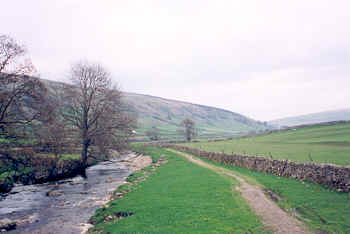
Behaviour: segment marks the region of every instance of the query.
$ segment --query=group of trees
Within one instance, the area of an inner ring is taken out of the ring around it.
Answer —
[[[89,157],[95,157],[99,155],[108,156],[111,149],[115,149],[126,143],[128,137],[132,134],[136,121],[134,117],[128,115],[122,100],[122,94],[118,86],[113,83],[110,74],[100,64],[83,61],[72,65],[69,74],[71,85],[64,84],[56,90],[55,95],[49,95],[48,89],[40,79],[34,76],[36,71],[30,60],[26,57],[27,53],[26,48],[7,35],[0,35],[0,165],[4,168],[10,165],[14,168],[19,168],[19,164],[26,164],[23,155],[33,155],[35,150],[43,151],[53,154],[57,161],[62,154],[67,152],[68,147],[80,150],[82,167],[86,167]],[[189,142],[196,134],[195,123],[189,119],[185,119],[181,124],[181,132]],[[155,127],[145,133],[153,140],[160,140],[159,129]],[[21,149],[22,142],[26,142],[25,147]]]
[[[30,59],[26,58],[26,49],[9,36],[0,34],[0,141],[1,145],[0,154],[0,166],[20,163],[16,150],[19,149],[19,142],[32,142],[33,149],[39,145],[41,150],[45,149],[57,157],[63,153],[71,141],[76,141],[80,146],[82,167],[86,167],[88,159],[95,151],[99,154],[108,155],[110,149],[114,149],[124,143],[131,134],[135,124],[135,118],[127,114],[122,99],[122,94],[117,86],[113,84],[110,74],[99,64],[87,62],[79,62],[71,66],[70,75],[71,85],[63,85],[56,95],[48,95],[48,90],[41,80],[34,77],[35,69]],[[28,149],[28,143],[25,148]]]

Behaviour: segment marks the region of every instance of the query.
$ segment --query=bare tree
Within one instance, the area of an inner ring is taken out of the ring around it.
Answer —
[[[118,137],[131,133],[132,127],[133,119],[128,117],[123,110],[122,95],[120,91],[117,87],[112,85],[112,81],[109,74],[101,65],[87,62],[79,62],[72,66],[70,72],[70,76],[73,86],[66,86],[64,93],[65,105],[63,115],[64,119],[68,121],[78,130],[82,148],[81,157],[83,166],[86,167],[89,154],[89,148],[95,143],[100,143],[101,148],[109,148]],[[102,142],[106,144],[101,146]]]
[[[179,130],[180,133],[184,134],[186,140],[190,142],[197,134],[197,132],[195,126],[195,122],[192,120],[188,118],[187,118],[183,120],[180,125],[181,125],[182,129]]]
[[[25,167],[30,166],[30,162],[33,158],[34,152],[31,144],[19,142],[18,139],[22,139],[27,136],[32,136],[31,132],[33,123],[37,124],[43,121],[49,120],[52,107],[46,98],[47,91],[43,83],[37,78],[32,77],[35,71],[35,69],[30,60],[25,57],[27,53],[26,48],[7,35],[0,35],[0,138],[2,138],[0,149],[0,173],[4,170],[8,172],[7,181],[12,180],[11,177],[22,171]]]
[[[30,60],[25,58],[26,53],[27,53],[25,48],[10,37],[6,35],[0,35],[0,128],[2,135],[7,134],[7,130],[11,129],[18,130],[18,127],[22,127],[30,123],[34,120],[41,120],[49,116],[50,110],[50,106],[45,97],[47,91],[43,83],[38,79],[31,76],[34,73],[35,69]]]

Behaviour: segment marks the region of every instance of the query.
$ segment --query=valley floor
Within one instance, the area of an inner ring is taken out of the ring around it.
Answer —
[[[349,194],[339,193],[329,190],[317,185],[255,172],[198,159],[198,158],[181,152],[151,147],[139,147],[138,150],[153,157],[154,161],[163,156],[168,162],[155,170],[151,168],[132,175],[130,180],[132,185],[127,188],[122,195],[97,211],[93,217],[95,227],[89,231],[92,233],[309,233],[350,233],[350,227],[348,221],[350,214]],[[120,214],[129,214],[122,218]],[[132,183],[133,179],[141,182]],[[143,174],[148,179],[142,178]]]

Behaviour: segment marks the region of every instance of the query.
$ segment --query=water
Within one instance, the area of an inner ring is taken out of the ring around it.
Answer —
[[[109,196],[118,186],[122,185],[131,172],[125,165],[123,161],[135,156],[133,153],[127,153],[121,157],[107,162],[100,163],[87,169],[86,174],[86,178],[79,176],[69,179],[59,181],[53,184],[21,185],[14,187],[10,194],[4,198],[0,198],[0,219],[7,218],[18,221],[18,225],[16,229],[7,233],[52,233],[56,234],[81,233],[87,226],[85,225],[96,209],[100,207],[107,201]]]

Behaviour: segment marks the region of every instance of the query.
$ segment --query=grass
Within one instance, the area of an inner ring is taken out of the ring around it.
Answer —
[[[144,152],[154,157],[159,157],[163,155],[167,158],[168,162],[160,167],[155,171],[144,181],[137,184],[127,195],[122,198],[114,200],[109,203],[109,207],[98,209],[92,219],[96,220],[96,225],[93,232],[103,231],[105,233],[225,233],[247,233],[245,232],[262,233],[267,232],[255,214],[251,211],[246,203],[237,191],[232,190],[232,185],[237,185],[237,181],[221,176],[211,170],[195,165],[178,155],[163,149],[147,147]],[[134,215],[121,219],[109,219],[107,218],[120,213],[131,213]]]
[[[81,155],[79,154],[63,154],[59,156],[60,158],[60,160],[67,160],[71,159],[75,160],[76,159],[80,159]]]
[[[270,157],[271,154],[273,158],[284,159],[299,162],[311,162],[309,154],[314,162],[329,163],[340,165],[350,165],[350,123],[345,124],[337,124],[329,126],[319,126],[307,127],[293,130],[283,131],[257,136],[243,138],[239,138],[227,141],[213,142],[208,142],[188,143],[183,145],[212,152],[220,152],[241,154],[253,156],[261,156]]]
[[[138,179],[143,178],[144,174],[142,170],[141,172],[132,173],[126,180],[128,182],[133,182]]]
[[[292,215],[296,213],[298,218],[308,225],[312,230],[322,230],[331,233],[350,233],[350,225],[349,221],[350,217],[350,194],[336,192],[325,188],[319,185],[306,182],[298,181],[294,179],[280,177],[272,175],[253,171],[228,165],[222,165],[222,164],[202,159],[203,161],[229,169],[246,179],[247,182],[256,181],[266,189],[268,189],[282,198],[277,204]]]
[[[0,175],[0,179],[5,179],[9,177],[12,177],[14,175],[14,171],[7,172],[6,170],[6,172],[2,172]]]

